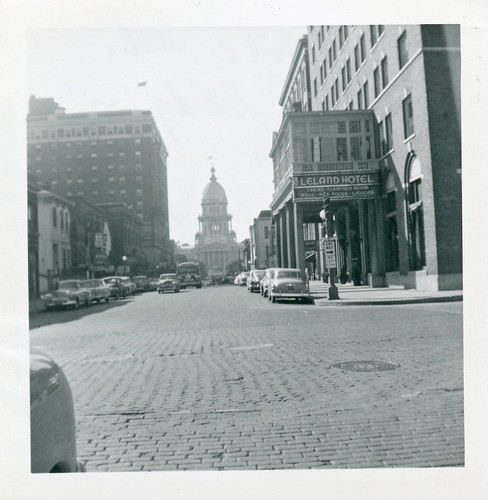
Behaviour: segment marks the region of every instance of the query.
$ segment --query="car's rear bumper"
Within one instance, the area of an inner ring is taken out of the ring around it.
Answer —
[[[310,297],[310,293],[309,291],[299,292],[287,292],[275,291],[271,291],[271,295],[277,298],[308,298]]]

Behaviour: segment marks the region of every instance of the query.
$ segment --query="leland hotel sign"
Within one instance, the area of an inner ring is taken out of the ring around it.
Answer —
[[[298,202],[322,200],[325,197],[329,197],[333,200],[371,199],[379,195],[380,180],[378,171],[372,171],[359,173],[355,172],[349,172],[329,174],[295,174],[293,177],[293,184],[294,200]]]

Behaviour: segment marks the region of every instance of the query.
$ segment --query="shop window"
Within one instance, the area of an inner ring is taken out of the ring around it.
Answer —
[[[385,208],[386,216],[386,270],[390,272],[399,270],[399,255],[398,232],[397,219],[396,196],[396,189],[394,176],[392,172],[387,175],[386,184]]]
[[[407,178],[407,190],[406,197],[408,216],[408,228],[410,255],[410,270],[419,270],[426,264],[425,255],[425,245],[424,222],[422,188],[422,175],[420,162],[416,156],[411,153],[407,159],[407,165],[405,170]]]

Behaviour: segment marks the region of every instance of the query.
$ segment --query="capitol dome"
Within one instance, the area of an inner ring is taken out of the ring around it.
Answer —
[[[216,202],[223,202],[227,203],[227,199],[225,191],[221,184],[217,182],[215,174],[215,170],[212,166],[211,170],[212,174],[209,182],[204,189],[202,199],[202,203]]]

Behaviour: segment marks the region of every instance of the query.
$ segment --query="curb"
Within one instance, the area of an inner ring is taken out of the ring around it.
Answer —
[[[463,296],[455,295],[456,296],[434,297],[428,297],[388,299],[381,298],[375,299],[353,300],[355,299],[341,299],[329,301],[327,297],[313,298],[314,304],[322,307],[339,306],[353,306],[376,305],[391,305],[408,304],[431,303],[454,302],[459,302],[463,301]]]

